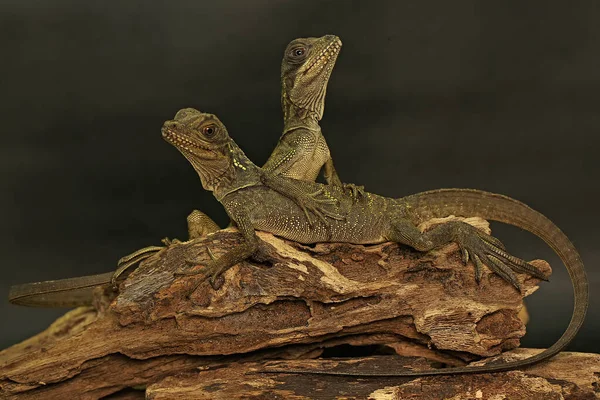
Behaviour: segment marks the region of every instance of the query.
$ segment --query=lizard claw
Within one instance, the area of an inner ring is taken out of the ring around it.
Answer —
[[[111,278],[111,283],[113,288],[117,289],[117,281],[120,276],[126,271],[133,266],[140,263],[154,254],[163,249],[163,247],[157,246],[149,246],[144,248],[143,248],[136,251],[119,259],[117,263],[117,269]]]
[[[475,279],[478,284],[482,281],[481,280],[483,272],[483,264],[478,256],[476,254],[472,257],[474,262],[475,268]]]
[[[517,257],[513,256],[506,252],[505,247],[500,240],[484,233],[473,227],[459,236],[459,246],[461,250],[463,262],[466,264],[470,257],[475,267],[475,280],[479,283],[481,279],[483,266],[484,264],[503,279],[513,285],[517,290],[521,291],[521,285],[515,273],[525,273],[542,280],[547,280],[545,274],[533,265]]]
[[[111,278],[111,283],[113,288],[117,288],[117,279],[126,271],[137,264],[138,264],[164,248],[161,246],[147,246],[119,259],[117,263],[117,269]],[[173,244],[181,243],[181,241],[177,239],[170,239],[166,237],[160,240],[167,248]]]
[[[195,270],[189,270],[188,268],[192,266],[201,265],[204,263],[204,260],[196,258],[197,259],[184,259],[184,264],[185,262],[186,267],[182,267],[174,271],[174,275],[179,276],[187,276],[200,274],[203,271]],[[208,245],[204,248],[213,262],[216,258]]]
[[[164,238],[160,241],[167,247],[172,245],[182,243],[179,239],[173,238],[175,239],[170,239],[167,237]]]
[[[467,249],[462,246],[459,246],[461,251],[462,256],[462,260],[465,265],[468,263],[469,259],[469,254]]]
[[[360,185],[356,185],[351,183],[344,183],[343,186],[344,190],[349,190],[354,200],[356,200],[360,197],[364,196],[365,193],[364,186]]]
[[[209,279],[209,283],[214,290],[219,290],[223,285],[225,281],[224,277],[221,272],[220,274],[216,275],[211,275]]]
[[[190,297],[193,292],[205,281],[208,280],[211,286],[215,290],[221,289],[225,281],[223,275],[227,268],[223,268],[218,266],[212,261],[205,264],[204,268],[191,271],[176,271],[174,275],[184,275],[188,276],[193,275],[198,275],[192,279],[192,285],[186,292],[186,297]]]

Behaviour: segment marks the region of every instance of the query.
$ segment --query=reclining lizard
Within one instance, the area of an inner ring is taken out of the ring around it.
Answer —
[[[475,216],[511,224],[533,233],[549,244],[565,264],[571,278],[574,290],[574,310],[568,327],[559,340],[549,348],[528,359],[487,366],[420,371],[384,372],[376,376],[414,376],[498,371],[517,368],[541,361],[558,353],[572,340],[583,323],[588,305],[588,282],[580,256],[570,240],[549,219],[520,202],[505,196],[469,189],[444,189],[425,192],[398,199],[387,198],[366,192],[357,200],[341,187],[302,181],[294,181],[301,190],[312,192],[320,190],[327,196],[336,200],[335,212],[346,217],[339,220],[318,221],[312,226],[303,213],[293,201],[261,183],[260,169],[253,164],[230,138],[225,127],[215,116],[190,109],[179,110],[174,120],[165,122],[162,131],[163,138],[177,148],[193,166],[204,185],[222,203],[231,219],[235,222],[244,240],[239,246],[207,264],[202,271],[190,270],[187,275],[200,274],[195,280],[198,285],[208,277],[213,285],[219,274],[250,256],[260,251],[255,229],[267,231],[279,236],[302,243],[329,242],[344,242],[364,244],[392,241],[406,244],[420,251],[428,251],[453,241],[458,243],[465,263],[472,259],[475,267],[475,277],[478,282],[484,264],[520,291],[515,272],[526,273],[544,280],[544,275],[532,265],[507,253],[500,241],[463,222],[448,222],[440,224],[424,233],[417,229],[418,224],[428,219],[450,215]],[[369,376],[374,374],[336,371],[334,375]],[[283,371],[272,370],[268,372],[331,373],[317,370]]]
[[[244,240],[239,246],[205,265],[205,269],[186,271],[186,275],[201,275],[194,279],[195,287],[208,278],[213,285],[218,276],[232,266],[261,250],[255,229],[263,230],[300,243],[341,242],[364,244],[394,241],[409,245],[419,251],[428,251],[453,241],[458,243],[465,263],[472,259],[477,282],[484,264],[520,291],[515,272],[526,273],[541,279],[546,278],[539,270],[523,260],[508,254],[500,241],[465,223],[457,221],[442,223],[423,233],[416,226],[427,219],[451,215],[475,216],[510,224],[534,233],[552,247],[564,263],[570,275],[574,290],[574,310],[569,325],[559,340],[549,348],[534,356],[523,360],[477,367],[446,368],[437,370],[370,373],[310,370],[269,370],[269,372],[308,373],[359,376],[413,376],[491,372],[518,368],[547,359],[564,349],[577,333],[584,320],[588,303],[588,284],[583,264],[576,249],[566,236],[546,217],[523,204],[506,196],[469,189],[444,189],[425,192],[398,199],[387,198],[366,192],[358,199],[341,187],[301,181],[290,180],[299,190],[310,192],[320,191],[337,203],[330,208],[346,218],[310,223],[305,214],[294,201],[261,183],[261,170],[251,162],[230,138],[225,127],[215,116],[190,109],[179,110],[174,120],[165,122],[162,132],[163,138],[177,148],[190,162],[199,175],[204,187],[212,192],[236,224]]]

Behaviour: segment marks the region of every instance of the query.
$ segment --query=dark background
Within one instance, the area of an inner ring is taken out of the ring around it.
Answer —
[[[85,2],[73,1],[36,2],[24,1],[3,2],[0,9],[2,143],[0,147],[1,181],[0,293],[5,300],[11,284],[105,272],[114,269],[118,258],[165,236],[186,238],[185,216],[194,208],[202,209],[223,225],[228,218],[210,193],[203,191],[196,173],[182,156],[160,138],[160,126],[180,108],[191,106],[218,115],[250,158],[262,165],[281,133],[279,65],[285,47],[295,37],[339,34],[344,44],[330,83],[322,127],[342,180],[364,185],[372,192],[397,197],[438,187],[471,187],[503,193],[523,201],[550,217],[574,240],[588,268],[592,294],[587,322],[570,349],[599,352],[600,319],[598,230],[600,99],[600,2],[560,2],[563,7],[545,2],[469,2],[283,1],[153,2],[147,1]],[[531,317],[523,346],[547,347],[559,337],[571,314],[572,293],[567,275],[558,258],[540,240],[517,229],[496,224],[492,228],[514,254],[527,259],[546,258],[554,267],[553,279],[527,300]],[[0,301],[2,349],[40,331],[64,311],[31,309],[13,306]]]

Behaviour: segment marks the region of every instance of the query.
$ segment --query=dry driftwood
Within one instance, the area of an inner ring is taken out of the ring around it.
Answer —
[[[374,364],[387,369],[411,368],[416,369],[428,368],[427,362],[421,359],[394,357],[378,357],[336,360],[313,360],[235,364],[225,368],[182,374],[167,378],[146,388],[146,398],[154,400],[198,399],[225,400],[248,399],[371,399],[375,400],[410,399],[426,400],[431,399],[527,399],[538,400],[589,399],[600,398],[600,355],[564,352],[544,363],[521,370],[500,373],[410,378],[360,378],[296,374],[256,373],[270,366],[295,368],[314,368],[333,370],[340,366],[354,366],[358,364]],[[542,350],[535,349],[518,349],[503,354],[499,358],[506,361],[526,358]]]
[[[319,244],[310,248],[263,233],[258,234],[270,255],[269,262],[244,262],[227,271],[224,284],[217,292],[205,281],[189,298],[185,296],[194,278],[173,275],[188,259],[209,258],[205,249],[208,244],[216,257],[239,243],[240,237],[233,229],[218,232],[204,239],[171,245],[146,261],[121,284],[118,297],[107,290],[97,292],[96,308],[79,308],[68,313],[44,332],[22,343],[0,352],[0,395],[7,397],[18,394],[24,398],[62,398],[75,395],[79,398],[98,398],[129,387],[146,386],[178,373],[242,362],[279,358],[316,358],[324,349],[342,344],[361,345],[380,345],[401,355],[422,356],[450,365],[460,365],[483,356],[493,356],[518,346],[526,327],[517,315],[522,308],[522,297],[537,290],[538,280],[521,274],[522,295],[494,274],[485,274],[479,286],[474,280],[473,266],[462,266],[457,246],[453,244],[434,252],[422,254],[394,243],[369,246],[342,244]],[[549,274],[551,269],[545,261],[535,260],[534,264]],[[471,222],[487,229],[485,221],[470,218]]]

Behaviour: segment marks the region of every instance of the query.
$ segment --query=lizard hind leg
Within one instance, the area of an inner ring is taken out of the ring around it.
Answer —
[[[203,237],[220,230],[220,228],[212,219],[202,212],[198,210],[193,210],[187,217],[188,230],[189,238],[190,240]]]
[[[161,241],[166,246],[151,246],[145,247],[121,258],[117,263],[117,269],[111,279],[113,287],[116,287],[118,278],[126,271],[163,249],[173,244],[180,243],[180,240],[176,239],[163,238]],[[194,210],[188,215],[187,220],[189,240],[204,237],[220,229],[220,228],[212,219],[202,212],[198,210]]]
[[[126,271],[137,264],[148,258],[164,248],[160,246],[149,246],[138,250],[132,253],[121,258],[117,263],[117,269],[113,274],[111,278],[111,283],[114,289],[117,287],[117,282],[120,276]]]
[[[520,284],[514,272],[529,274],[539,279],[546,280],[546,276],[538,269],[529,263],[506,252],[503,244],[497,239],[464,222],[453,221],[439,224],[425,232],[421,232],[417,227],[408,220],[401,219],[396,221],[392,224],[391,231],[387,238],[391,240],[408,245],[420,251],[429,251],[455,241],[459,245],[462,255],[462,259],[465,264],[471,259],[475,268],[475,278],[478,283],[482,275],[482,266],[485,265],[496,274],[520,291]]]

